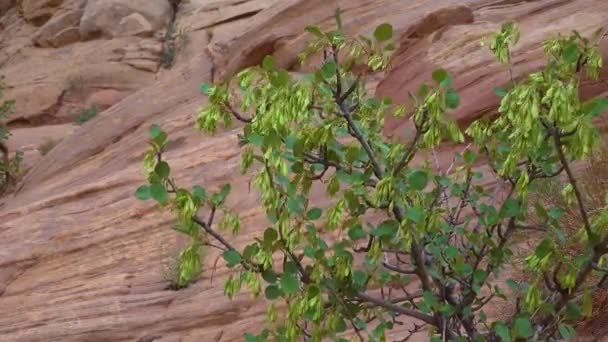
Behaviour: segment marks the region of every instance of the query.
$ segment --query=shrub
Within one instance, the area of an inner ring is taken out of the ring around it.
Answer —
[[[37,148],[41,155],[44,156],[50,152],[55,146],[61,142],[61,139],[55,139],[47,138],[44,143],[43,143]]]
[[[75,122],[75,124],[80,126],[82,125],[93,118],[96,117],[100,110],[97,106],[97,105],[93,105],[89,108],[83,110],[76,114],[72,115],[73,118]]]
[[[173,65],[176,57],[179,52],[186,47],[190,40],[189,29],[182,27],[177,27],[175,23],[171,23],[167,28],[165,35],[165,40],[163,50],[161,56],[161,66],[166,69],[170,69]]]
[[[433,84],[423,84],[411,97],[414,104],[408,116],[417,130],[410,142],[390,141],[381,134],[386,115],[405,116],[405,107],[365,94],[363,77],[355,75],[352,68],[363,64],[376,71],[387,69],[394,48],[390,24],[378,25],[372,37],[346,38],[337,15],[338,29],[325,32],[313,26],[306,29],[315,38],[300,56],[304,64],[312,54],[323,54],[323,64],[304,78],[294,79],[287,71],[276,67],[269,56],[260,65],[246,69],[224,84],[200,85],[209,102],[196,116],[197,129],[213,134],[220,124],[229,128],[234,119],[245,123],[240,139],[243,174],[250,170],[269,224],[243,250],[232,244],[226,234],[239,234],[241,221],[225,202],[231,190],[229,183],[213,192],[200,186],[181,187],[171,175],[169,163],[162,158],[168,135],[157,125],[150,127],[151,143],[143,164],[148,183],[137,189],[136,196],[142,200],[153,199],[176,214],[176,230],[191,237],[191,243],[179,255],[179,272],[185,281],[200,270],[200,252],[203,247],[219,249],[229,268],[235,271],[225,282],[225,294],[233,298],[245,284],[254,296],[264,295],[269,302],[267,329],[245,336],[247,341],[294,341],[301,335],[314,342],[329,339],[343,341],[347,333],[360,340],[384,341],[387,332],[407,320],[416,322],[400,337],[404,340],[423,328],[436,341],[493,341],[566,339],[575,334],[571,324],[592,313],[592,291],[607,278],[608,216],[605,197],[593,212],[587,207],[572,164],[589,158],[597,147],[599,133],[592,120],[608,107],[607,98],[579,99],[580,74],[597,80],[602,62],[596,43],[574,32],[570,37],[559,36],[545,41],[546,67],[510,84],[508,89],[495,90],[501,98],[498,119],[479,118],[463,132],[448,114],[461,102],[448,73],[440,68],[432,73]],[[512,267],[515,234],[535,231],[540,233],[525,261],[529,281],[499,278],[503,269]],[[566,209],[560,203],[544,203],[531,194],[542,180],[564,176],[558,195],[579,214],[572,229],[565,228],[561,219]],[[444,140],[463,142],[466,138],[471,141],[447,172],[436,168],[431,157],[414,165],[414,155],[427,155]],[[501,63],[511,65],[510,47],[519,40],[516,24],[507,22],[486,43]],[[490,301],[503,301],[513,306],[513,314],[505,319],[490,317],[483,310]],[[324,188],[330,204],[322,206],[310,196],[312,188]],[[577,255],[558,252],[571,242],[582,246]],[[476,165],[483,161],[494,171],[484,175]]]
[[[3,100],[3,77],[0,75],[0,144],[2,157],[0,160],[0,194],[4,193],[8,188],[11,182],[15,180],[15,177],[18,173],[20,164],[23,158],[23,154],[18,150],[11,158],[5,141],[10,137],[10,133],[6,124],[5,121],[14,110],[14,100]]]

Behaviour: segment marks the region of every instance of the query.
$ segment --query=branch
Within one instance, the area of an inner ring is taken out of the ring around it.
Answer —
[[[415,318],[424,322],[428,324],[436,325],[435,318],[417,311],[405,308],[401,306],[392,303],[369,295],[364,293],[357,294],[357,298],[384,308],[392,311],[398,313],[411,317]]]
[[[409,270],[403,269],[394,265],[392,265],[386,262],[383,262],[382,265],[389,270],[402,274],[415,274],[417,273],[415,269]]]
[[[227,108],[237,120],[246,123],[251,123],[253,120],[254,119],[245,117],[233,108],[233,107],[227,100],[225,104],[225,105]]]
[[[568,161],[564,153],[561,138],[560,132],[553,125],[547,129],[549,129],[549,133],[553,136],[559,158],[566,173],[569,181],[572,186],[574,190],[575,195],[580,214],[584,224],[588,236],[590,239],[593,235],[587,212],[584,206],[582,195],[578,186],[577,182],[571,169]]]

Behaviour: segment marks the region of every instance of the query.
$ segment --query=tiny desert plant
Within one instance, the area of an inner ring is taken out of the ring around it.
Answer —
[[[148,183],[136,189],[136,197],[142,200],[152,199],[175,214],[178,224],[176,230],[190,238],[190,243],[179,255],[179,274],[189,279],[201,269],[200,253],[203,247],[218,249],[232,272],[223,289],[228,297],[236,296],[245,285],[254,296],[264,295],[268,301],[268,328],[244,335],[247,341],[348,341],[385,341],[388,332],[401,326],[399,340],[407,340],[416,332],[425,331],[432,341],[549,341],[572,338],[575,322],[593,312],[592,294],[598,283],[590,279],[605,279],[608,271],[608,209],[605,197],[596,210],[590,210],[572,165],[590,158],[598,147],[599,133],[592,120],[608,108],[608,101],[602,97],[584,101],[578,96],[581,77],[597,80],[602,63],[596,41],[578,35],[552,37],[544,43],[547,65],[496,93],[501,95],[498,119],[481,118],[462,131],[449,115],[461,102],[450,75],[442,68],[432,72],[432,81],[410,95],[414,104],[407,114],[417,130],[410,141],[393,141],[382,134],[385,116],[405,117],[407,108],[365,93],[365,78],[352,72],[353,65],[366,65],[375,72],[387,69],[394,46],[392,25],[380,24],[370,37],[351,38],[343,34],[338,13],[336,30],[324,31],[314,25],[306,29],[314,38],[300,58],[304,64],[311,55],[323,55],[323,64],[302,78],[294,78],[267,56],[260,65],[243,70],[225,83],[200,86],[209,101],[196,117],[197,129],[212,134],[222,125],[229,128],[235,119],[245,124],[240,138],[243,174],[253,173],[252,185],[257,191],[268,221],[261,227],[245,227],[226,201],[232,187],[228,184],[214,190],[178,183],[164,154],[169,137],[157,124],[150,128],[151,143],[142,163]],[[559,191],[579,216],[573,229],[566,229],[560,219],[565,208],[560,204],[534,202],[533,190],[541,180],[565,177]],[[504,270],[512,267],[516,235],[532,231],[540,233],[524,261],[529,280],[499,279]],[[486,43],[500,62],[510,66],[512,45],[518,42],[519,32],[515,23],[505,23]],[[429,156],[442,141],[464,142],[466,136],[472,143],[455,156],[450,171],[440,169]],[[513,308],[511,316],[499,318],[489,316],[484,309],[492,301],[501,301]],[[243,248],[234,245],[228,235],[237,235],[243,228],[260,233]],[[560,253],[560,249],[574,242],[582,246],[577,256]],[[476,166],[483,160],[494,171],[483,175]],[[311,197],[312,188],[325,190],[326,199]]]
[[[175,23],[171,23],[168,27],[165,34],[165,40],[163,50],[161,56],[161,66],[167,69],[171,68],[177,55],[180,51],[186,47],[190,40],[189,35],[190,30],[186,28],[182,27],[178,27]]]
[[[80,126],[82,125],[93,118],[96,117],[100,110],[99,109],[97,105],[92,105],[89,109],[84,109],[76,114],[72,115],[73,118],[75,122],[75,124]]]
[[[11,100],[3,100],[3,77],[0,75],[0,152],[2,157],[0,160],[0,195],[7,190],[11,182],[15,181],[20,169],[20,164],[23,158],[22,152],[18,151],[11,157],[5,141],[11,136],[6,123],[9,114],[11,114],[14,110],[15,101]]]
[[[47,138],[44,143],[41,144],[37,149],[40,153],[43,157],[44,156],[50,152],[55,146],[61,142],[61,139],[55,139]]]
[[[83,89],[85,85],[85,81],[82,75],[77,74],[73,74],[67,77],[67,89],[70,91],[79,91]]]

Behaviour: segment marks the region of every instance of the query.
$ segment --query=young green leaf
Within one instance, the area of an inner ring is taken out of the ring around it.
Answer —
[[[426,186],[428,182],[429,178],[428,174],[424,171],[420,170],[417,170],[413,172],[408,176],[408,183],[410,187],[414,190],[419,191],[423,190]]]
[[[380,42],[382,42],[387,41],[391,39],[393,35],[393,26],[387,23],[384,23],[378,26],[377,26],[373,34],[376,40]]]
[[[325,79],[327,79],[331,78],[336,75],[337,69],[337,67],[335,61],[331,60],[329,60],[322,66],[321,71],[322,74]]]
[[[304,29],[308,32],[314,35],[319,38],[324,38],[325,36],[318,26],[308,26]]]
[[[322,214],[322,210],[319,208],[311,208],[307,213],[307,215],[306,215],[309,220],[316,220],[320,218]]]
[[[299,281],[294,273],[290,273],[286,272],[281,275],[280,279],[281,289],[287,294],[293,294],[299,291]]]
[[[207,83],[203,82],[199,85],[199,90],[200,90],[202,94],[209,95],[212,87],[213,86]]]
[[[269,285],[265,290],[265,297],[269,300],[274,300],[280,297],[281,295],[281,291],[278,286],[274,285]]]
[[[158,163],[155,168],[155,173],[162,179],[166,179],[169,177],[170,171],[170,167],[168,163],[164,161],[162,161]]]
[[[408,207],[406,210],[406,217],[410,220],[415,223],[419,223],[423,220],[424,214],[423,210],[419,207],[415,206],[416,207]]]
[[[446,93],[445,98],[446,106],[451,109],[454,109],[458,107],[460,103],[460,98],[456,91],[453,89],[449,89]]]
[[[515,320],[515,330],[517,334],[519,337],[528,338],[534,335],[533,327],[532,326],[529,318],[526,318],[520,317]]]
[[[150,126],[149,131],[150,138],[154,140],[160,136],[163,132],[160,126],[156,124],[154,124]]]
[[[452,81],[451,77],[446,70],[442,69],[436,69],[432,74],[432,78],[440,85],[447,88],[451,87],[452,83]]]
[[[168,203],[168,193],[164,185],[157,183],[155,183],[150,186],[150,193],[151,197],[161,204],[164,205]]]
[[[390,237],[395,235],[398,229],[399,225],[397,221],[393,220],[387,220],[383,222],[376,228],[376,229],[372,231],[372,235],[380,237]]]
[[[135,194],[136,198],[143,201],[151,199],[152,197],[150,189],[150,187],[146,185],[142,185],[136,190]]]
[[[348,235],[351,240],[358,240],[362,239],[366,237],[366,234],[361,225],[357,224],[357,225],[351,227],[348,231]]]
[[[242,261],[242,258],[240,254],[236,251],[232,250],[227,250],[229,251],[225,251],[222,255],[224,259],[227,263],[227,266],[230,268],[234,267]]]

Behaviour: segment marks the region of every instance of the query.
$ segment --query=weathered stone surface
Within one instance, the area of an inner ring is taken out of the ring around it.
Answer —
[[[80,40],[79,26],[83,11],[79,9],[66,11],[53,17],[37,31],[33,38],[36,45],[43,47],[60,47]]]
[[[135,28],[135,33],[142,34],[137,30],[146,29],[148,33],[165,28],[171,19],[173,11],[167,0],[88,0],[80,25],[81,36],[85,39],[91,39],[99,36],[108,37],[114,37],[122,35],[134,29],[133,19],[138,21],[142,28]],[[144,18],[138,18],[124,19],[134,13],[138,13]]]
[[[2,17],[8,10],[14,6],[15,6],[15,0],[0,0],[0,17]]]
[[[59,6],[63,3],[63,0],[18,0],[17,4],[21,13],[26,20],[38,26],[43,24],[52,17],[57,10]]]
[[[11,308],[0,312],[0,336],[6,341],[217,341],[242,341],[244,331],[259,331],[264,320],[265,304],[242,295],[231,301],[223,296],[221,282],[229,270],[219,266],[211,284],[209,271],[218,253],[209,252],[202,280],[181,292],[165,291],[162,270],[182,242],[170,228],[173,216],[132,198],[134,190],[143,182],[140,160],[146,145],[147,129],[152,122],[164,126],[173,142],[166,155],[181,185],[203,184],[214,190],[227,181],[236,189],[248,189],[247,179],[239,174],[240,162],[236,128],[209,138],[193,131],[192,115],[204,101],[197,90],[199,82],[224,79],[243,67],[260,62],[265,54],[274,53],[277,64],[295,69],[296,56],[309,37],[302,32],[305,24],[332,25],[334,8],[341,3],[345,30],[351,33],[370,33],[378,23],[391,22],[401,45],[393,61],[394,68],[371,83],[378,83],[377,92],[405,102],[408,89],[415,89],[439,64],[450,71],[463,100],[462,107],[453,114],[461,123],[497,106],[491,89],[502,85],[507,72],[479,47],[479,39],[507,19],[516,19],[522,27],[522,41],[515,50],[517,75],[541,66],[540,43],[550,35],[575,28],[585,34],[607,23],[608,3],[602,0],[552,0],[524,1],[468,0],[456,2],[449,0],[388,1],[372,0],[281,0],[248,19],[214,26],[211,46],[191,44],[187,57],[156,80],[130,81],[135,69],[124,64],[143,51],[155,55],[161,52],[156,43],[134,37],[115,39],[93,49],[100,41],[77,43],[42,55],[31,47],[21,48],[20,56],[37,55],[19,65],[12,56],[8,79],[12,85],[11,94],[19,94],[18,107],[31,113],[41,113],[50,100],[27,109],[31,94],[49,92],[51,74],[60,74],[67,64],[97,91],[127,83],[126,89],[144,88],[124,98],[67,137],[31,168],[19,193],[0,204],[0,308]],[[257,204],[256,194],[243,191],[230,197],[230,204],[243,215],[243,234],[232,240],[240,247],[263,227],[264,217]],[[192,0],[190,6],[208,6],[205,12],[225,6],[244,6],[240,0],[211,1]],[[584,96],[608,93],[605,83],[586,85]],[[398,135],[408,124],[388,119],[387,133]],[[31,75],[21,82],[19,76],[39,73],[49,65],[53,67],[39,79]],[[194,18],[196,11],[178,12],[178,18]],[[447,157],[455,146],[443,146],[439,153]],[[598,328],[595,339],[600,340],[607,332]],[[202,40],[207,29],[193,30]],[[114,68],[111,73],[100,71],[101,66]],[[605,40],[602,44],[604,56],[608,57]],[[60,93],[54,92],[50,98],[56,100]],[[109,55],[116,60],[108,64]]]

